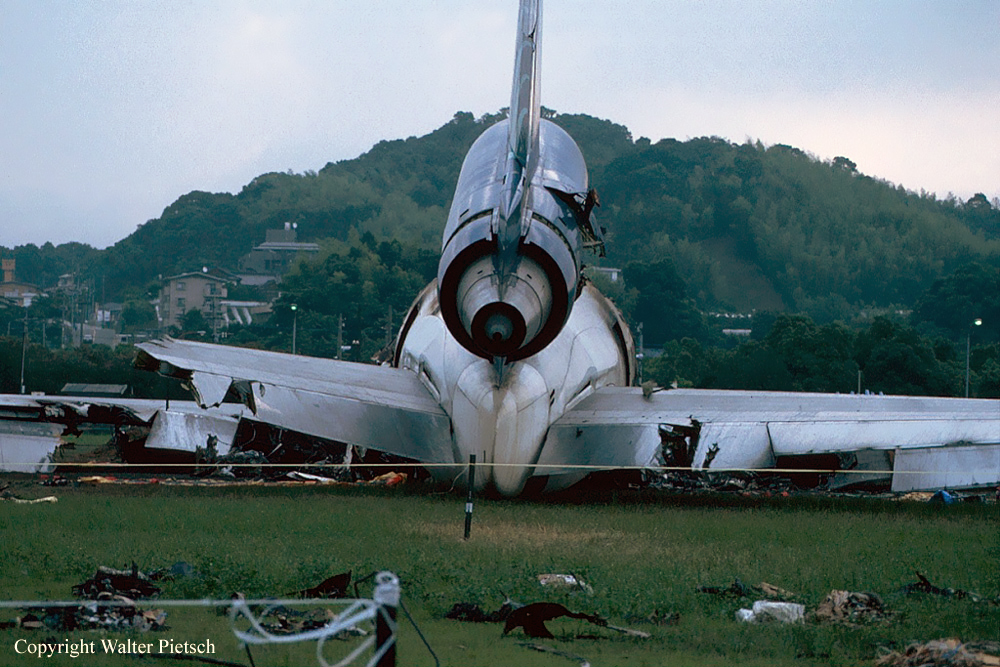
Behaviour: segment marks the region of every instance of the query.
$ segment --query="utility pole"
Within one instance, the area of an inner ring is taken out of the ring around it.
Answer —
[[[28,313],[28,307],[26,304],[24,307],[25,312],[24,319],[22,337],[22,354],[20,374],[20,394],[24,395],[26,393],[25,388],[25,365],[27,341]]]
[[[644,348],[644,341],[643,324],[641,321],[638,325],[639,339],[639,349],[636,355],[637,363],[637,370],[638,384],[642,386],[643,380],[643,370]]]
[[[391,304],[388,308],[388,317],[386,327],[386,341],[385,346],[387,347],[391,344],[392,340],[392,330],[393,310]]]
[[[971,342],[971,334],[973,326],[982,326],[982,318],[975,318],[967,329],[966,367],[965,368],[965,398],[969,398],[970,394],[970,364]]]
[[[341,359],[342,346],[343,334],[343,315],[339,313],[338,318],[338,325],[337,344],[336,359],[339,360]]]

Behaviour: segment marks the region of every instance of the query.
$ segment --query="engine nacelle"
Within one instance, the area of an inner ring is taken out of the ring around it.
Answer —
[[[470,150],[464,162],[445,231],[443,251],[438,274],[439,300],[442,316],[455,339],[470,352],[487,359],[499,357],[512,361],[527,358],[544,348],[559,334],[570,314],[579,283],[581,235],[579,227],[580,208],[573,196],[587,192],[587,173],[581,152],[568,134],[551,122],[543,121],[540,127],[543,161],[537,165],[527,188],[514,194],[505,170],[504,147],[507,137],[507,121],[502,121],[484,132]],[[505,220],[503,202],[514,195],[520,197],[519,219]],[[504,234],[510,247],[502,249]]]

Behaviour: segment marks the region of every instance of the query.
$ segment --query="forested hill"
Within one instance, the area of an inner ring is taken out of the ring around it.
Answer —
[[[970,260],[1000,265],[1000,209],[981,195],[965,202],[906,192],[900,187],[860,174],[846,156],[827,164],[793,147],[734,144],[719,138],[635,142],[626,127],[588,116],[547,113],[579,142],[591,169],[591,182],[600,195],[599,223],[608,229],[606,265],[622,266],[633,260],[656,262],[669,257],[700,307],[741,310],[758,309],[807,311],[824,320],[860,306],[909,305],[938,278]],[[449,200],[465,153],[479,133],[502,116],[475,117],[460,112],[444,126],[423,137],[381,142],[359,158],[328,164],[317,172],[263,174],[236,195],[189,192],[113,247],[99,251],[80,244],[0,249],[0,254],[17,257],[18,278],[48,287],[60,273],[77,270],[97,278],[109,299],[163,276],[208,265],[234,269],[239,258],[264,239],[266,229],[297,222],[300,241],[347,240],[354,231],[438,251]]]

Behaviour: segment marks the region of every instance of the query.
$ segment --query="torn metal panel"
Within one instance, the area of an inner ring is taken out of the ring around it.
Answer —
[[[871,484],[875,483],[888,485],[892,478],[894,451],[882,449],[870,449],[847,453],[840,455],[842,472],[836,473],[830,476],[827,483],[829,488],[836,489],[861,484]]]
[[[775,459],[768,432],[767,424],[759,422],[711,422],[702,424],[697,447],[692,464],[692,468],[718,470],[731,469],[742,470],[774,467]]]
[[[218,440],[216,445],[218,454],[223,456],[228,454],[238,428],[239,420],[233,418],[181,412],[170,410],[161,410],[157,412],[144,446],[146,448],[178,450],[194,453],[197,447],[205,448],[209,437],[214,435]]]
[[[0,420],[50,422],[68,425],[82,423],[115,425],[132,424],[149,424],[158,411],[168,409],[174,412],[238,418],[248,413],[242,404],[228,403],[206,411],[193,401],[167,401],[160,399],[113,399],[93,397],[80,397],[0,395]]]
[[[955,442],[1000,443],[1000,415],[993,421],[957,418],[953,419],[924,419],[918,418],[877,420],[873,418],[859,421],[771,422],[769,426],[775,454],[779,456],[841,452],[862,449],[890,449],[941,446]]]
[[[54,424],[0,420],[0,471],[25,473],[48,472],[52,469],[51,459],[60,442],[59,436],[62,430],[58,425]]]
[[[903,449],[896,450],[891,490],[895,492],[949,488],[987,487],[1000,484],[1000,445],[966,445],[929,448]]]

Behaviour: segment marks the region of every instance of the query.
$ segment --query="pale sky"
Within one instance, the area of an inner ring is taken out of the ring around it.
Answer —
[[[378,141],[426,134],[465,110],[480,115],[509,105],[517,1],[444,0],[428,3],[399,0],[0,0],[0,246],[80,241],[102,248],[123,238],[191,190],[236,193],[256,176],[266,172],[319,170],[328,162],[357,157]],[[634,137],[685,139],[713,134],[741,144],[747,139],[792,145],[823,159],[846,155],[864,173],[913,190],[968,198],[977,192],[1000,197],[1000,2],[989,0],[547,0],[543,13],[542,104],[561,113],[584,113],[628,126]]]

